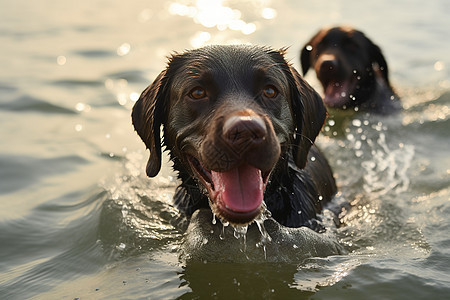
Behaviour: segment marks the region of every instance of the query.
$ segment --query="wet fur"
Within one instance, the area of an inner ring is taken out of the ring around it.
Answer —
[[[132,117],[134,127],[150,152],[146,172],[149,177],[156,177],[161,167],[161,146],[164,145],[169,154],[181,183],[176,190],[174,201],[177,208],[189,218],[198,208],[209,208],[208,194],[196,176],[186,158],[186,152],[194,153],[199,152],[207,139],[215,134],[211,130],[221,117],[234,110],[250,108],[258,114],[266,118],[280,143],[281,153],[271,173],[264,196],[264,202],[275,220],[284,226],[295,227],[306,226],[317,229],[316,216],[337,191],[332,172],[325,158],[313,144],[325,120],[326,110],[319,95],[310,87],[284,58],[284,50],[276,51],[262,46],[210,46],[173,55],[169,60],[167,68],[160,73],[152,84],[143,92],[133,108]],[[278,84],[283,93],[278,107],[267,106],[253,91],[253,85],[259,83],[255,70],[266,70],[265,74]],[[190,107],[197,105],[183,100],[186,93],[204,73],[215,90],[214,103],[203,107]],[[163,139],[160,135],[161,124],[163,128]],[[263,154],[254,154],[260,156],[259,161],[264,159]],[[269,152],[272,143],[265,146]]]

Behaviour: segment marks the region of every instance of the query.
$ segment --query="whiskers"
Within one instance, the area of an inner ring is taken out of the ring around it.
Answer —
[[[312,147],[315,143],[315,142],[308,137],[300,133],[295,132],[294,134],[293,132],[293,135],[294,139],[298,137],[298,136],[305,139],[309,141]]]

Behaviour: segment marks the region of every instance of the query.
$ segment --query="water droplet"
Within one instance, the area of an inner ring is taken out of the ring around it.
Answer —
[[[360,127],[362,123],[361,122],[359,119],[356,119],[352,120],[352,125],[356,127]]]
[[[248,226],[246,225],[244,226],[233,226],[234,232],[234,236],[236,239],[240,239],[241,237],[245,239],[246,234],[248,229]]]
[[[264,244],[271,241],[272,240],[270,236],[266,230],[263,223],[265,221],[261,220],[255,220],[256,223],[261,234],[261,240]]]
[[[443,61],[437,61],[434,65],[434,69],[437,71],[442,71],[445,67],[445,65]]]
[[[124,43],[120,45],[117,50],[117,54],[120,56],[124,56],[128,54],[129,53],[131,49],[131,45],[128,43]]]
[[[266,210],[265,202],[263,208],[263,213],[261,214],[261,218],[264,220],[271,218],[272,216],[271,212],[267,209]]]
[[[140,23],[144,23],[151,19],[153,12],[149,9],[144,9],[138,16],[138,20]]]
[[[80,124],[76,124],[75,127],[75,131],[80,132],[83,128],[84,127]]]
[[[133,91],[130,95],[130,100],[134,101],[135,102],[138,100],[140,95],[138,93],[134,92]]]
[[[245,24],[241,30],[242,33],[246,35],[252,34],[252,33],[256,31],[257,27],[255,23],[249,23]]]
[[[122,217],[125,218],[128,214],[128,207],[125,205],[124,205],[121,210]]]
[[[66,64],[67,60],[66,57],[61,55],[62,56],[58,56],[57,59],[57,64],[61,66]]]
[[[267,7],[263,9],[261,14],[264,19],[274,19],[277,15],[277,11],[275,9]],[[310,51],[309,49],[308,51]]]
[[[315,156],[311,157],[311,161],[315,161],[317,159],[314,157]]]

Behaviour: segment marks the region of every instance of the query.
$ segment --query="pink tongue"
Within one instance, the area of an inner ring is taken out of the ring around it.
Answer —
[[[334,83],[330,83],[327,87],[325,91],[324,101],[328,106],[333,107],[339,107],[345,104],[348,100],[349,95],[348,94],[349,83],[346,81],[343,83],[341,83],[336,86],[336,84]]]
[[[258,208],[263,200],[264,186],[260,170],[245,163],[244,165],[226,172],[219,172],[211,171],[213,183],[216,191],[217,191],[220,198],[227,207],[229,209],[236,212],[249,212]]]

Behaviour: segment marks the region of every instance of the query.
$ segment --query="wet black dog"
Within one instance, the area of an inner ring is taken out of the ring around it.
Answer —
[[[324,102],[329,107],[344,109],[353,109],[384,114],[395,112],[400,109],[400,103],[389,82],[388,75],[388,66],[380,48],[365,36],[362,32],[349,27],[336,27],[319,30],[304,47],[301,51],[301,63],[304,76],[309,68],[313,68],[324,89]]]
[[[266,206],[276,221],[285,226],[294,227],[307,226],[315,229],[314,220],[323,207],[335,194],[336,188],[332,172],[326,160],[313,144],[325,120],[326,110],[320,97],[285,60],[284,52],[256,46],[235,45],[231,46],[210,46],[174,55],[169,60],[167,67],[141,95],[133,109],[132,118],[135,129],[150,151],[150,156],[146,170],[149,177],[157,176],[161,167],[161,148],[165,146],[181,181],[174,198],[176,206],[188,217],[197,209],[210,208],[220,219],[236,224],[248,224],[260,215]],[[161,124],[163,128],[163,140],[160,135]]]

